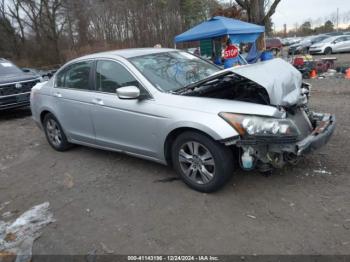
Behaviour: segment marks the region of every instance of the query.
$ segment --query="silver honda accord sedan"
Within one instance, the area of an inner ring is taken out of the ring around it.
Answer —
[[[31,91],[31,108],[34,120],[45,133],[49,144],[57,151],[64,151],[76,144],[125,153],[172,166],[187,185],[196,190],[203,192],[213,192],[223,186],[229,180],[237,165],[244,170],[257,169],[265,173],[289,163],[295,164],[301,156],[324,145],[332,134],[335,127],[335,117],[329,114],[312,112],[308,106],[310,85],[303,83],[301,75],[294,67],[280,59],[223,70],[207,61],[183,51],[159,48],[144,48],[113,51],[94,54],[76,59],[65,64],[48,82],[38,83]]]

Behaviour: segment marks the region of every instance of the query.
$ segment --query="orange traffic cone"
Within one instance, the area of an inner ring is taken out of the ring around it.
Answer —
[[[350,79],[350,68],[348,68],[345,72],[345,77],[346,79]]]
[[[311,70],[310,74],[310,78],[314,79],[315,78],[317,77],[317,74],[315,69],[314,69],[312,70]]]

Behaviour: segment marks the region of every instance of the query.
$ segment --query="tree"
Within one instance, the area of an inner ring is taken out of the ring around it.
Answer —
[[[234,5],[232,6],[220,6],[214,11],[213,16],[223,16],[225,17],[239,19],[246,20],[246,18],[245,14],[241,9]]]
[[[281,0],[235,0],[238,5],[244,10],[247,12],[248,20],[250,22],[261,25],[266,26],[270,21],[271,16],[275,13],[277,7]],[[265,45],[264,37],[262,35],[258,40],[258,48],[260,49],[264,49]]]
[[[183,24],[185,28],[189,28],[195,25],[199,22],[208,19],[220,5],[216,1],[208,0],[180,0],[180,9],[181,17],[183,20]]]
[[[277,7],[281,0],[272,0],[274,1],[268,0],[236,0],[236,3],[243,9],[247,11],[248,19],[249,22],[255,23],[261,25],[265,25],[268,21],[271,16],[275,13]]]
[[[75,57],[88,53],[113,49],[136,47],[149,47],[159,43],[163,46],[173,47],[174,36],[211,17],[212,13],[220,6],[218,0],[94,0],[0,0],[0,56],[11,56],[23,62],[29,61],[26,66],[56,65]]]
[[[334,31],[334,24],[329,20],[327,20],[324,25],[324,31],[326,32],[330,32]]]
[[[309,21],[304,22],[300,27],[300,30],[303,35],[307,35],[311,34],[313,30],[312,30],[311,26],[311,22]]]
[[[0,51],[3,55],[0,56],[6,57],[10,57],[14,55],[15,57],[19,57],[20,55],[20,50],[18,40],[19,38],[16,32],[16,30],[12,25],[10,20],[6,16],[4,6],[2,3],[0,6]]]

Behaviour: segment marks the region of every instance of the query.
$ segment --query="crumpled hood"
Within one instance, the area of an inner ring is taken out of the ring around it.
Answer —
[[[290,64],[279,58],[271,60],[259,63],[232,68],[231,71],[256,83],[263,87],[267,90],[270,100],[271,105],[282,106],[289,106],[299,104],[302,102],[301,92],[302,80],[302,74]]]

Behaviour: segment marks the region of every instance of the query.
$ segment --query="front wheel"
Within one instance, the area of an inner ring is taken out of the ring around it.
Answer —
[[[172,160],[174,168],[186,184],[190,187],[198,191],[207,193],[215,191],[222,188],[232,175],[234,166],[233,165],[233,152],[228,148],[203,134],[195,132],[185,132],[178,136],[172,147]]]
[[[332,53],[332,48],[328,47],[327,47],[324,52],[325,55],[331,55]]]

